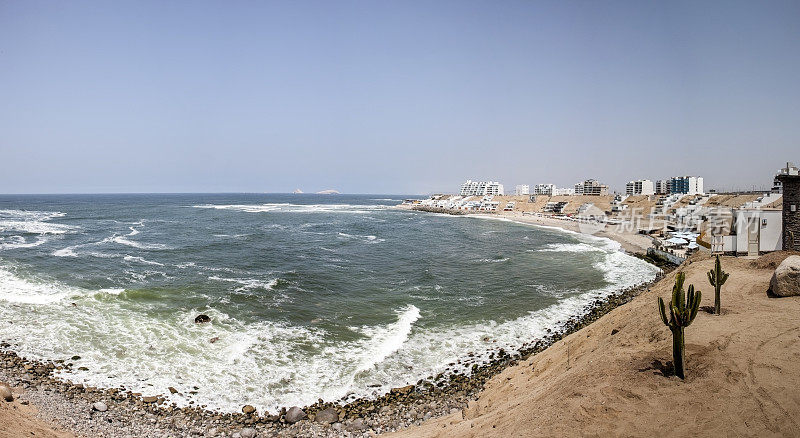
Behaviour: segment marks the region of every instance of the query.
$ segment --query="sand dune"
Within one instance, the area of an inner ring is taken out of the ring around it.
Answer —
[[[766,292],[772,269],[765,267],[774,263],[755,262],[743,259],[725,258],[722,265],[731,275],[722,292],[723,315],[719,316],[701,312],[686,332],[687,380],[665,376],[665,364],[671,361],[671,334],[661,321],[656,309],[656,296],[669,297],[675,272],[628,304],[616,309],[590,326],[564,339],[545,351],[493,378],[477,400],[461,413],[443,417],[397,433],[392,436],[466,437],[579,436],[800,436],[800,337],[800,298],[768,298]],[[708,285],[705,272],[713,266],[713,259],[698,256],[680,268],[687,274],[687,284],[692,283],[704,292],[702,306],[713,305],[713,289]]]

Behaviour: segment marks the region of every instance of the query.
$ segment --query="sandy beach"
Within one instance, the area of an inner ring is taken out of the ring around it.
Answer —
[[[603,237],[611,239],[619,243],[626,252],[638,254],[645,254],[648,248],[652,246],[652,240],[644,235],[632,232],[622,230],[618,227],[608,225],[591,234],[598,237]],[[583,231],[577,222],[545,216],[541,216],[526,214],[519,212],[500,212],[490,215],[477,215],[477,216],[506,218],[517,222],[559,228],[570,231],[582,233]],[[590,226],[586,228],[592,228],[595,226]]]

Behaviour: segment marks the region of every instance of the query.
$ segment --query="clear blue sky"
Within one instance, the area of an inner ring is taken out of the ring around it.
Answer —
[[[313,191],[331,188],[352,193],[420,193],[455,190],[465,178],[498,179],[505,184],[552,182],[566,186],[591,176],[620,189],[633,178],[657,179],[677,174],[702,174],[709,188],[768,186],[775,171],[786,161],[800,161],[800,1],[661,1],[284,1],[0,1],[0,193],[121,192]]]

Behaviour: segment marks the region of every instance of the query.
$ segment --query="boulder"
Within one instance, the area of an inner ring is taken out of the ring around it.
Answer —
[[[251,405],[246,405],[242,407],[242,412],[247,415],[254,413],[257,410]]]
[[[795,296],[800,295],[800,256],[794,255],[785,259],[776,269],[770,281],[770,291],[775,295],[781,297]]]
[[[147,397],[143,397],[142,400],[145,403],[154,403],[158,401],[158,397],[153,396],[149,396]]]
[[[397,388],[392,388],[390,391],[391,394],[404,395],[410,394],[414,389],[414,385],[410,385],[406,386]]]
[[[307,414],[300,408],[296,406],[292,406],[285,414],[285,418],[288,423],[292,424],[307,418]]]
[[[354,420],[353,420],[349,426],[350,431],[359,432],[366,430],[366,425],[363,420],[364,419],[358,418]]]
[[[176,389],[173,387],[168,387],[168,389],[171,394],[175,394],[178,393],[177,389]]]
[[[257,434],[256,430],[253,428],[244,428],[239,432],[241,437],[244,438],[255,438]]]
[[[335,408],[329,407],[317,413],[315,419],[317,422],[330,424],[335,423],[339,421],[339,417],[338,413]]]
[[[103,412],[107,411],[108,407],[107,406],[104,402],[98,401],[100,402],[95,402],[92,406],[94,410],[99,412]]]
[[[12,392],[10,387],[4,383],[0,383],[0,399],[2,399],[6,401],[6,402],[10,402],[14,400]]]
[[[195,318],[194,322],[199,324],[200,323],[207,323],[211,321],[211,319],[208,315],[202,314],[200,315],[199,315]]]

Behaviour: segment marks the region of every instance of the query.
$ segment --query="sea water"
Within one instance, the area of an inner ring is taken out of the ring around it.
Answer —
[[[580,315],[591,301],[654,278],[658,269],[624,253],[614,241],[547,228],[474,217],[440,215],[394,209],[403,197],[387,196],[236,194],[158,195],[82,195],[0,196],[0,338],[25,357],[72,362],[75,366],[59,375],[76,383],[127,388],[148,395],[163,394],[179,405],[194,403],[223,411],[237,411],[246,403],[273,412],[279,407],[376,396],[393,387],[402,386],[442,372],[461,360],[466,372],[470,363],[483,361],[500,348],[511,351],[546,334],[572,316]],[[194,324],[198,314],[209,314],[211,323]],[[180,394],[168,393],[172,385]]]

